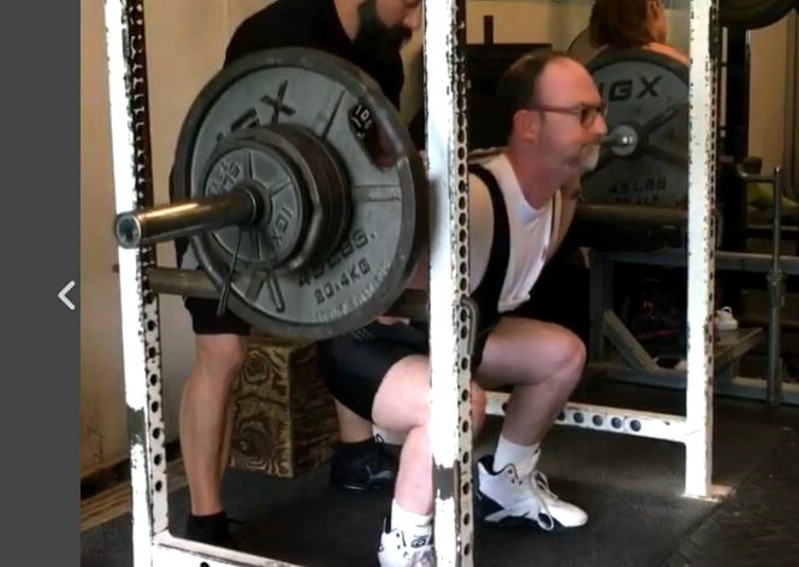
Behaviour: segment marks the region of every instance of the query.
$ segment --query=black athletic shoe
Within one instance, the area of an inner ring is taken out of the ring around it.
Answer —
[[[387,458],[395,462],[398,466],[402,449],[402,445],[399,445],[385,442],[381,435],[375,433],[374,438],[375,442]]]
[[[370,439],[361,443],[341,444],[334,454],[331,462],[330,477],[331,486],[341,489],[356,491],[393,489],[396,479],[399,461],[399,453],[397,448],[374,439]]]
[[[190,514],[187,522],[185,538],[194,541],[232,550],[241,550],[240,546],[230,532],[229,527],[230,520],[226,517],[224,512],[208,516],[195,516]]]

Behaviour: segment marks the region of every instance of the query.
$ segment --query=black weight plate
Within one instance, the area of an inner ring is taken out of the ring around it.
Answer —
[[[585,64],[598,54],[600,50],[592,46],[590,42],[589,29],[585,28],[576,36],[567,49],[568,55],[584,64]]]
[[[262,214],[256,226],[250,227],[239,246],[239,227],[231,227],[215,231],[210,240],[221,247],[226,262],[230,264],[238,244],[237,264],[243,262],[248,269],[270,269],[282,272],[296,270],[325,259],[335,252],[351,221],[349,185],[340,162],[322,142],[301,127],[281,124],[240,129],[220,142],[212,157],[206,180],[206,193],[230,190],[237,185],[243,185],[260,195]]]
[[[282,337],[314,340],[339,335],[368,323],[394,303],[412,274],[422,242],[426,242],[428,197],[423,163],[394,107],[371,78],[352,64],[326,53],[302,48],[273,49],[247,56],[215,75],[197,97],[183,124],[177,144],[172,200],[203,195],[203,177],[210,158],[220,142],[233,131],[270,124],[293,125],[312,133],[340,160],[350,184],[348,195],[353,205],[350,227],[332,256],[312,269],[279,274],[266,270],[240,270],[233,276],[229,304],[230,309],[262,331]],[[212,233],[193,237],[191,243],[201,264],[217,287],[221,289],[229,268],[230,253],[220,254]],[[382,129],[389,154],[394,158],[393,164],[376,163],[361,136],[371,123]]]
[[[295,266],[300,267],[314,266],[327,259],[339,249],[342,240],[349,232],[352,215],[352,203],[349,180],[346,174],[346,168],[336,156],[332,148],[305,130],[295,128],[288,137],[302,156],[313,176],[313,182],[310,187],[314,204],[314,216],[309,232],[309,240],[312,240],[312,246],[306,248],[295,261]]]
[[[312,213],[307,182],[302,170],[289,159],[281,137],[274,134],[261,140],[256,134],[257,127],[234,133],[220,142],[209,160],[204,186],[204,195],[225,193],[237,185],[245,185],[257,192],[262,199],[265,221],[247,232],[239,247],[237,260],[250,269],[279,269],[296,253],[306,234]],[[238,242],[239,227],[230,227],[211,232],[209,237],[231,261]]]
[[[597,167],[583,177],[583,195],[586,202],[597,204],[643,204],[657,206],[686,206],[688,191],[688,131],[689,125],[688,104],[689,92],[687,67],[667,56],[647,50],[633,49],[605,51],[586,64],[608,107],[607,119],[608,133],[632,134],[636,142],[634,148],[603,147]]]
[[[753,30],[769,26],[779,21],[787,15],[794,6],[795,0],[719,0],[719,19],[722,26],[745,30]]]

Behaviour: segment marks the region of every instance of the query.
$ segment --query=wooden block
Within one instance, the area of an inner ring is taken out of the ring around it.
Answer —
[[[231,467],[258,472],[270,476],[293,478],[329,462],[338,439],[339,431],[333,400],[317,369],[315,342],[291,342],[253,334],[250,338],[246,363],[234,383],[234,423],[231,448]]]

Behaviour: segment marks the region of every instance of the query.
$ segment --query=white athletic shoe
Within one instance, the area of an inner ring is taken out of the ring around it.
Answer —
[[[385,519],[380,541],[378,556],[380,567],[435,567],[435,555],[433,549],[433,543],[432,528],[422,529],[412,532],[408,532],[398,529],[389,530],[389,520]]]
[[[548,532],[557,528],[575,528],[585,525],[588,518],[586,512],[574,505],[561,500],[549,489],[548,482],[544,474],[534,469],[530,475],[521,477],[517,474],[516,466],[509,464],[499,471],[493,471],[493,455],[486,455],[478,463],[478,487],[476,492],[478,516],[486,523],[503,526],[534,525]]]
[[[733,315],[730,307],[724,307],[716,311],[714,321],[715,328],[719,331],[729,331],[738,329],[739,324]]]

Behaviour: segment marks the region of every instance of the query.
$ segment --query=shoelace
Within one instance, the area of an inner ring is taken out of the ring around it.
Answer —
[[[543,493],[549,496],[554,500],[560,499],[549,489],[548,480],[544,474],[539,471],[535,470],[521,478],[514,467],[508,469],[511,484],[515,484],[521,486],[528,485],[530,489],[535,495],[540,505],[541,509],[536,521],[541,528],[546,531],[550,531],[554,529],[555,521],[542,494]],[[541,513],[548,519],[548,523],[541,520]]]
[[[542,493],[554,500],[560,499],[550,490],[547,477],[539,471],[535,470],[531,474],[529,478],[530,484],[532,489],[536,494],[541,506],[541,510],[549,521],[543,523],[539,515],[537,521],[540,527],[546,531],[550,531],[554,529],[555,521],[550,511],[546,500],[542,497]]]
[[[408,560],[406,567],[435,567],[435,556],[432,547],[426,546],[420,549],[414,549],[409,546],[404,532],[400,532],[399,537],[401,538],[403,546],[406,550],[410,548],[413,551],[404,551],[404,558]],[[432,539],[428,538],[426,542],[431,543]]]
[[[559,497],[552,492],[549,486],[547,478],[545,474],[537,470],[532,473],[532,478],[535,484],[539,491],[544,492],[548,496],[554,500],[559,500]]]
[[[427,549],[423,550],[417,550],[412,554],[411,559],[410,567],[435,567],[435,557],[432,549]]]

